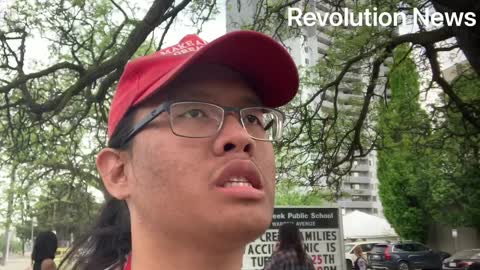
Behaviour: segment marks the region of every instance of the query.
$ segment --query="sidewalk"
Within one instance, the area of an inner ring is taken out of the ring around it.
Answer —
[[[1,266],[0,264],[0,270],[24,270],[28,267],[30,262],[30,258],[28,257],[23,257],[16,255],[12,255],[14,256],[9,257],[9,259],[5,266]]]

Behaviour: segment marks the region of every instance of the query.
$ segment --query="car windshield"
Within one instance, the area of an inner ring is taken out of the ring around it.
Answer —
[[[355,245],[353,244],[346,244],[345,247],[345,252],[350,252],[351,250]]]
[[[454,259],[480,259],[480,249],[475,249],[473,250],[464,250],[454,254],[452,257]]]
[[[371,252],[374,253],[380,253],[384,252],[384,251],[387,247],[389,245],[382,244],[378,244],[374,246]]]

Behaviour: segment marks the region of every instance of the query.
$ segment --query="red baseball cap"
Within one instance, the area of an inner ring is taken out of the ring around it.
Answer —
[[[200,63],[212,63],[226,66],[242,74],[249,82],[253,84],[258,95],[265,106],[278,107],[286,104],[296,95],[299,85],[299,78],[296,65],[287,51],[283,46],[268,36],[254,31],[236,31],[228,33],[209,43],[204,41],[196,35],[187,35],[177,44],[149,55],[132,60],[127,64],[121,77],[112,101],[108,123],[108,135],[110,139],[120,121],[124,117],[128,110],[144,101],[153,94],[164,89],[166,85],[177,77],[187,67]]]

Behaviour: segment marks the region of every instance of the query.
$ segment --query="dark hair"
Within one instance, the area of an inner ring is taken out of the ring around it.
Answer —
[[[76,270],[103,270],[113,265],[124,265],[127,256],[131,250],[131,234],[130,213],[127,205],[125,201],[109,197],[106,201],[95,224],[88,233],[77,239],[70,250],[60,264],[58,269],[63,269],[63,265],[69,265],[65,268]],[[119,124],[109,141],[108,147],[124,150],[129,148],[129,144],[123,145],[119,145],[133,124],[134,111],[129,111]]]
[[[297,226],[293,223],[284,223],[279,229],[279,250],[295,249],[297,255],[298,261],[301,264],[306,263],[306,257],[307,259],[306,253],[304,249],[301,233]]]
[[[48,259],[54,259],[58,244],[56,235],[50,231],[46,231],[38,234],[37,238],[35,240],[34,246],[32,251],[31,258],[34,263],[33,270],[40,270],[43,260]]]
[[[474,262],[470,267],[471,270],[480,270],[480,262]]]

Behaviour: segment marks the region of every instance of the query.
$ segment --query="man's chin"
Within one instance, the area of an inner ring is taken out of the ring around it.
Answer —
[[[249,216],[233,218],[228,221],[224,220],[223,225],[219,233],[232,241],[237,242],[243,244],[247,244],[253,241],[262,235],[269,227],[271,223],[271,215],[267,215],[267,214],[259,216],[254,214]]]

